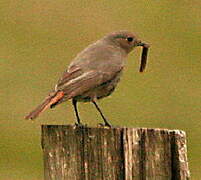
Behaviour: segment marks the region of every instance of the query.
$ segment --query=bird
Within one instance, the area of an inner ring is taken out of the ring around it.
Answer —
[[[49,108],[53,108],[58,105],[66,101],[71,100],[73,105],[77,123],[75,125],[82,125],[79,114],[77,106],[78,102],[92,102],[100,114],[104,122],[104,126],[112,127],[111,125],[97,104],[97,100],[101,99],[110,95],[115,89],[119,81],[127,59],[128,55],[135,47],[142,46],[143,50],[141,61],[140,72],[144,71],[146,64],[147,55],[149,44],[142,42],[135,33],[124,30],[120,30],[107,34],[100,39],[86,47],[84,50],[77,54],[56,84],[54,88],[43,101],[40,105],[39,105],[24,118],[33,120],[40,114]]]

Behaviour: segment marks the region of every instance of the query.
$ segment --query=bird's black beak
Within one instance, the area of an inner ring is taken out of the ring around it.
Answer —
[[[144,43],[140,41],[137,45],[138,46],[142,46],[143,48],[141,57],[141,61],[140,70],[138,71],[143,72],[146,66],[147,60],[148,50],[150,46],[149,45],[149,44]]]
[[[145,44],[146,43],[142,43],[140,40],[138,44],[136,45],[138,46],[144,46]]]

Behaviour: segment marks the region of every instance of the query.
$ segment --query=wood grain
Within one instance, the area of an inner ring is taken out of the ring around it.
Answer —
[[[185,132],[177,130],[158,129],[136,128],[121,128],[117,127],[113,128],[99,127],[80,127],[68,125],[42,125],[42,144],[44,160],[44,170],[45,180],[125,180],[188,180],[190,177],[188,166],[187,158],[186,137]]]

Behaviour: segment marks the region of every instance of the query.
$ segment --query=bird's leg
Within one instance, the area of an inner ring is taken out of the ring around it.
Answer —
[[[78,111],[77,106],[77,101],[74,99],[72,99],[72,102],[74,109],[77,121],[77,123],[74,123],[79,126],[82,125],[80,120]]]
[[[111,127],[111,125],[106,119],[103,114],[101,110],[98,106],[96,102],[94,100],[92,101],[96,108],[99,112],[104,121],[105,125],[106,126]]]

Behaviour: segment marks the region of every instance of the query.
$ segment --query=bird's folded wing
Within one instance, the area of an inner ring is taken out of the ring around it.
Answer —
[[[64,72],[62,76],[59,80],[56,86],[56,88],[59,87],[61,87],[66,83],[71,80],[80,76],[81,74],[82,76],[83,71],[78,67],[75,66],[73,67],[67,71]]]
[[[102,84],[112,80],[121,70],[120,68],[118,71],[112,72],[103,72],[95,70],[85,72],[79,76],[75,78],[69,80],[64,83],[60,84],[59,83],[57,87],[60,91],[61,89],[67,97],[69,99],[76,96],[80,95],[99,86]]]

